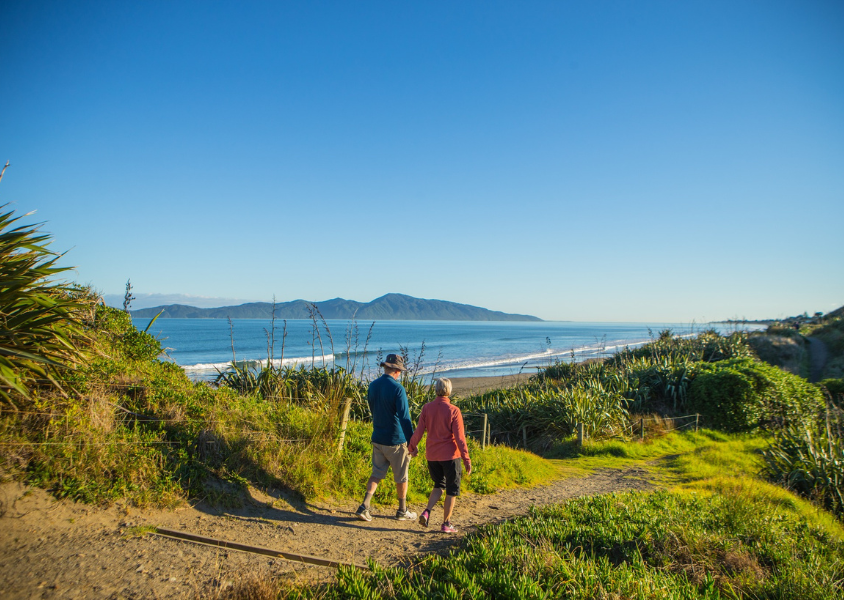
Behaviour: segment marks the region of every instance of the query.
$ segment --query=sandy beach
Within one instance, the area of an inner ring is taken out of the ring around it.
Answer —
[[[509,375],[484,377],[459,377],[449,378],[453,386],[453,390],[452,395],[456,397],[465,397],[495,389],[509,388],[527,382],[530,377],[533,373],[521,373]]]

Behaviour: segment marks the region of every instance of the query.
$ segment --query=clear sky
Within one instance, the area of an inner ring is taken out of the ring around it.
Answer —
[[[53,2],[3,0],[0,10],[0,159],[13,163],[0,185],[0,199],[22,212],[36,209],[79,281],[118,294],[129,277],[137,292],[267,300],[347,298],[365,301],[393,291],[564,320],[696,321],[734,317],[760,318],[834,309],[844,300],[844,3],[807,1],[601,2]]]

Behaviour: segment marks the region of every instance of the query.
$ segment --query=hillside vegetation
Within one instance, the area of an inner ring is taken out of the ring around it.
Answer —
[[[86,329],[90,337],[89,360],[62,374],[64,383],[74,390],[65,396],[48,389],[36,389],[31,400],[0,414],[0,443],[3,472],[52,490],[56,495],[89,502],[122,500],[138,504],[170,504],[193,497],[235,503],[246,485],[291,490],[306,498],[348,497],[358,494],[369,473],[371,427],[366,421],[352,420],[347,429],[343,454],[336,452],[340,412],[328,394],[313,385],[310,393],[293,401],[265,400],[257,389],[243,394],[230,387],[191,382],[178,365],[158,359],[162,346],[151,336],[134,328],[127,313],[98,304]],[[466,482],[470,490],[484,491],[516,484],[532,484],[553,475],[554,468],[535,455],[496,446],[483,451],[471,440],[477,470]],[[422,461],[414,461],[410,499],[421,499],[428,492]],[[380,486],[375,500],[391,500],[395,489],[390,480]]]

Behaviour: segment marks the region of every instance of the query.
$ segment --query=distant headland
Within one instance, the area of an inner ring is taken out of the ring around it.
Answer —
[[[324,319],[393,320],[443,320],[466,321],[543,321],[538,317],[527,315],[506,313],[469,305],[440,300],[422,299],[400,294],[390,293],[365,303],[339,298],[313,303],[303,300],[275,303],[275,316],[279,319],[311,319],[310,306],[315,304]],[[179,304],[173,304],[130,311],[133,317],[150,318],[161,312],[160,318],[228,318],[237,319],[260,318],[272,318],[273,304],[266,302],[253,302],[239,305],[210,308],[201,308]]]

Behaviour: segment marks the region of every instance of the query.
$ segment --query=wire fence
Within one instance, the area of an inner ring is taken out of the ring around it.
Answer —
[[[81,446],[135,445],[194,446],[200,443],[196,439],[179,441],[161,440],[116,440],[99,442],[76,439],[71,441],[41,442],[8,442],[0,441],[0,447],[51,446]],[[616,433],[611,434],[608,439],[632,437],[639,428],[640,439],[644,440],[646,422],[671,422],[672,429],[676,431],[693,428],[696,432],[699,427],[700,413],[672,417],[642,417],[637,421],[633,421]],[[491,443],[492,429],[488,413],[478,412],[463,412],[464,422],[479,419],[480,428],[464,429],[466,435],[475,439],[480,438],[482,450]],[[182,423],[191,422],[187,417],[160,418],[131,411],[122,406],[109,402],[111,406],[143,424],[160,423]],[[279,443],[297,444],[314,442],[319,436],[307,438],[282,438],[263,431],[241,431],[234,434],[240,438],[269,439]],[[68,419],[89,415],[88,411],[73,413],[64,413],[29,411],[2,411],[8,415],[24,415]],[[516,436],[516,446],[520,442],[527,449],[528,439],[527,426],[522,426],[518,431],[496,432],[496,436],[505,435],[512,446],[511,436]],[[206,429],[227,423],[215,420],[202,420],[201,424]],[[574,427],[579,433],[578,440],[581,444],[586,437],[585,428]],[[257,423],[243,420],[242,424],[260,428]],[[219,443],[212,440],[204,443],[213,444]],[[677,425],[678,421],[685,421],[682,425]]]

